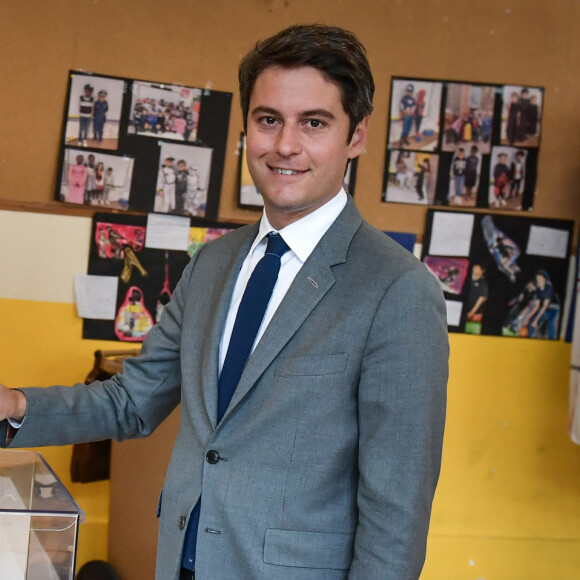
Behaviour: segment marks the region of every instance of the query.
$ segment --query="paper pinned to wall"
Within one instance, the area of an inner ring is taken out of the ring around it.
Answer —
[[[469,214],[446,212],[435,212],[433,216],[433,220],[430,245],[429,250],[429,255],[446,256],[469,256],[474,224],[474,214]]]
[[[153,249],[172,250],[187,251],[189,244],[190,218],[181,216],[157,214],[148,214],[145,247]]]
[[[530,229],[526,253],[529,254],[557,258],[566,258],[567,254],[569,237],[569,232],[565,230],[548,227],[532,225]]]
[[[463,307],[463,303],[459,301],[446,300],[447,318],[447,322],[448,326],[459,326]]]
[[[76,275],[74,279],[75,300],[79,317],[83,318],[99,320],[115,320],[116,308],[118,284],[119,278],[111,276]]]

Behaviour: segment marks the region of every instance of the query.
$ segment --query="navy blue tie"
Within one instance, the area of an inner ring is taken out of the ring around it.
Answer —
[[[289,248],[280,235],[276,233],[270,233],[265,254],[256,266],[248,282],[239,306],[226,355],[219,379],[218,388],[218,410],[217,419],[219,424],[229,405],[251,352],[278,277],[282,256]],[[195,558],[195,550],[200,513],[200,501],[198,501],[192,513],[186,534],[182,559],[182,566],[193,570]]]
[[[226,355],[219,379],[218,400],[218,422],[221,420],[227,409],[249,357],[278,277],[282,256],[289,248],[280,235],[275,233],[269,233],[265,254],[256,266],[248,282],[240,303]]]

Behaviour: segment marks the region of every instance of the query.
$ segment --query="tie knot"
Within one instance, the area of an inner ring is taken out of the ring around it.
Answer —
[[[271,254],[275,255],[280,258],[285,252],[289,250],[288,246],[281,236],[277,233],[272,232],[267,235],[268,240],[265,254]]]

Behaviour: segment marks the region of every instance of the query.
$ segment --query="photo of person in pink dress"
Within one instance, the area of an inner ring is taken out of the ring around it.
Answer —
[[[84,204],[84,196],[88,173],[87,167],[84,163],[84,156],[80,154],[76,156],[76,164],[70,164],[68,172],[68,196],[67,201],[70,203]]]

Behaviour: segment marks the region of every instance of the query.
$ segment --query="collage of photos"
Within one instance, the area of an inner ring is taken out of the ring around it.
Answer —
[[[429,210],[422,260],[432,274],[437,278],[446,297],[449,331],[488,335],[556,340],[562,333],[562,310],[566,299],[568,264],[574,221],[524,217]]]
[[[537,165],[541,128],[543,92],[541,88],[510,85],[490,85],[406,78],[393,78],[391,85],[390,118],[389,123],[382,195],[384,202],[487,208],[501,208],[505,210],[532,211],[535,193]],[[430,153],[427,163],[416,163],[415,157],[423,158],[426,152]]]
[[[105,209],[156,212],[202,218],[217,219],[224,166],[232,94],[219,91],[70,71],[69,77],[56,196],[57,201],[86,206],[101,206]]]
[[[128,214],[118,214],[96,213],[93,219],[88,274],[94,276],[118,278],[114,296],[109,297],[115,304],[114,317],[110,319],[83,319],[83,338],[92,339],[115,340],[125,342],[142,342],[153,325],[159,321],[164,308],[169,301],[186,265],[198,249],[206,243],[232,230],[235,225],[206,222],[202,225],[195,225],[190,221],[188,246],[182,251],[167,248],[151,247],[147,245],[148,217]]]

